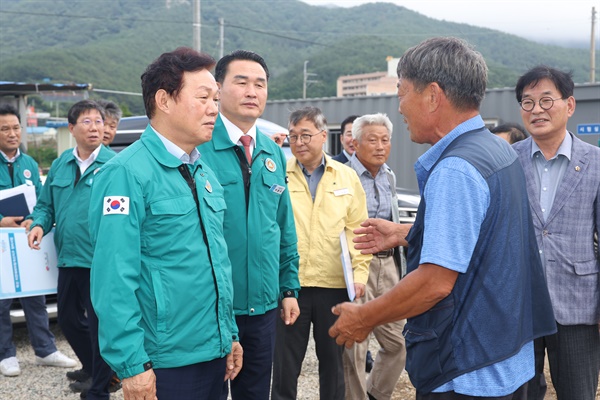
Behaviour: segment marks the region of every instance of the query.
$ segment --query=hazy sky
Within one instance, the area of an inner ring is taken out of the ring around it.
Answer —
[[[547,38],[565,43],[572,41],[585,42],[589,48],[591,33],[591,21],[592,7],[596,8],[596,48],[599,48],[600,36],[600,0],[574,0],[566,1],[546,0],[542,1],[536,0],[430,0],[379,0],[385,2],[394,3],[433,18],[485,27],[502,31],[535,40]],[[334,4],[339,6],[350,7],[365,3],[377,2],[374,0],[301,0],[307,3],[314,5]]]

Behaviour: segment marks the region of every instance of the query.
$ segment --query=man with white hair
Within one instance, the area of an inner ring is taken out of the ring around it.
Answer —
[[[369,218],[378,218],[399,223],[399,218],[395,191],[396,183],[395,174],[386,163],[391,149],[391,139],[393,126],[386,114],[377,113],[362,116],[353,121],[352,132],[354,153],[347,164],[357,172],[366,195]],[[363,399],[367,396],[371,399],[390,399],[405,365],[406,357],[405,341],[402,333],[406,320],[404,319],[375,327],[373,334],[381,347],[378,353],[368,379],[364,372],[365,358],[369,343],[369,338],[344,352],[344,367],[346,391],[346,399],[358,398],[359,392]],[[375,254],[369,266],[369,276],[364,297],[354,300],[360,304],[369,301],[384,294],[398,282],[406,267],[403,247],[396,247]]]

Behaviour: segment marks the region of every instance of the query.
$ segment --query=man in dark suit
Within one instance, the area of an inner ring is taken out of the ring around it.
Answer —
[[[340,141],[343,147],[343,151],[331,158],[334,160],[343,163],[347,163],[354,153],[353,139],[352,134],[352,128],[354,120],[360,116],[355,115],[351,115],[342,121],[341,128]]]
[[[528,399],[543,399],[546,389],[546,384],[543,372],[545,354],[547,350],[552,381],[559,399],[594,400],[597,391],[600,366],[600,335],[598,329],[600,318],[600,261],[594,245],[594,236],[600,230],[600,149],[582,141],[567,130],[567,120],[574,114],[576,104],[573,94],[574,84],[570,74],[545,66],[538,66],[525,73],[516,84],[516,97],[520,104],[523,124],[532,137],[512,145],[518,154],[525,173],[528,193],[536,235],[558,329],[556,334],[539,338],[535,340],[536,374],[529,384]]]

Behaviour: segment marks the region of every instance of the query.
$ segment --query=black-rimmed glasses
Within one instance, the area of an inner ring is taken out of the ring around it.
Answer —
[[[549,96],[546,96],[539,99],[538,103],[540,107],[544,110],[548,110],[553,107],[554,101],[559,100],[563,100],[563,98],[558,98],[554,99]],[[535,107],[536,102],[531,99],[525,99],[519,103],[521,107],[524,111],[528,112],[532,111]]]
[[[298,141],[299,137],[301,142],[303,144],[309,144],[313,136],[315,136],[321,133],[323,131],[320,131],[314,134],[290,135],[288,136],[288,140],[290,144],[294,144]]]

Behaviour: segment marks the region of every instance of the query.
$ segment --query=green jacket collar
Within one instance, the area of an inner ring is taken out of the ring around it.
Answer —
[[[164,145],[153,129],[149,124],[141,136],[140,140],[141,140],[143,144],[157,161],[161,164],[169,168],[178,168],[183,162],[168,152]]]
[[[111,149],[101,144],[101,148],[94,162],[103,163],[103,164],[109,161],[116,153]],[[73,148],[67,150],[67,158],[66,162],[77,162],[73,153]]]

